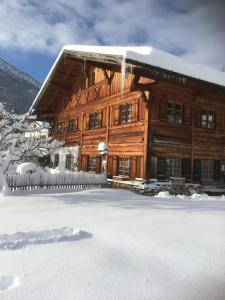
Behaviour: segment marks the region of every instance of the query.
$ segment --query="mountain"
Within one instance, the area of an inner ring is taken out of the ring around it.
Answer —
[[[41,85],[41,83],[35,80],[28,75],[20,71],[16,68],[0,58],[0,102],[5,102],[10,109],[14,107],[16,112],[21,114],[27,112],[39,90]]]

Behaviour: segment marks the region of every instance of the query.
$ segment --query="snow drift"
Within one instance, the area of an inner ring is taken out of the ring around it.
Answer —
[[[19,278],[15,276],[0,276],[0,292],[2,292],[18,286],[20,283]]]
[[[22,248],[30,244],[43,244],[56,242],[69,241],[74,241],[79,240],[85,238],[91,237],[91,234],[81,230],[68,227],[63,227],[56,229],[25,232],[18,232],[10,234],[0,234],[0,250],[14,250]]]

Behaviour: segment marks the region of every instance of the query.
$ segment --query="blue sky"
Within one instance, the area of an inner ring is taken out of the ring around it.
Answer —
[[[0,57],[11,63],[38,80],[43,81],[62,46],[66,44],[133,45],[150,45],[181,56],[190,61],[197,62],[221,70],[225,65],[225,0],[128,0],[48,0],[42,1],[38,0],[0,0]]]

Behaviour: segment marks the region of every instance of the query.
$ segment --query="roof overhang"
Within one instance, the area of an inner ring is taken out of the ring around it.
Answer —
[[[160,71],[166,74],[171,74],[178,77],[192,80],[224,88],[225,86],[225,73],[205,67],[201,65],[188,62],[179,57],[151,47],[132,47],[98,46],[74,45],[68,45],[63,47],[58,56],[44,82],[31,107],[28,114],[31,114],[36,107],[54,75],[58,65],[63,58],[67,56],[73,57],[79,60],[88,61],[109,65],[114,65],[124,67],[125,63],[141,69],[144,69],[148,73]]]

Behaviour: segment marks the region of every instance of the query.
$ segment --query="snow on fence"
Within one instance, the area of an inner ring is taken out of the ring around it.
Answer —
[[[80,188],[92,185],[97,186],[104,184],[107,182],[106,174],[96,174],[80,172],[78,173],[59,173],[55,174],[45,173],[21,174],[15,175],[7,175],[6,179],[9,186],[12,190],[22,189],[26,189],[42,187],[47,188],[61,188],[65,187],[70,188],[74,188],[78,187]]]

